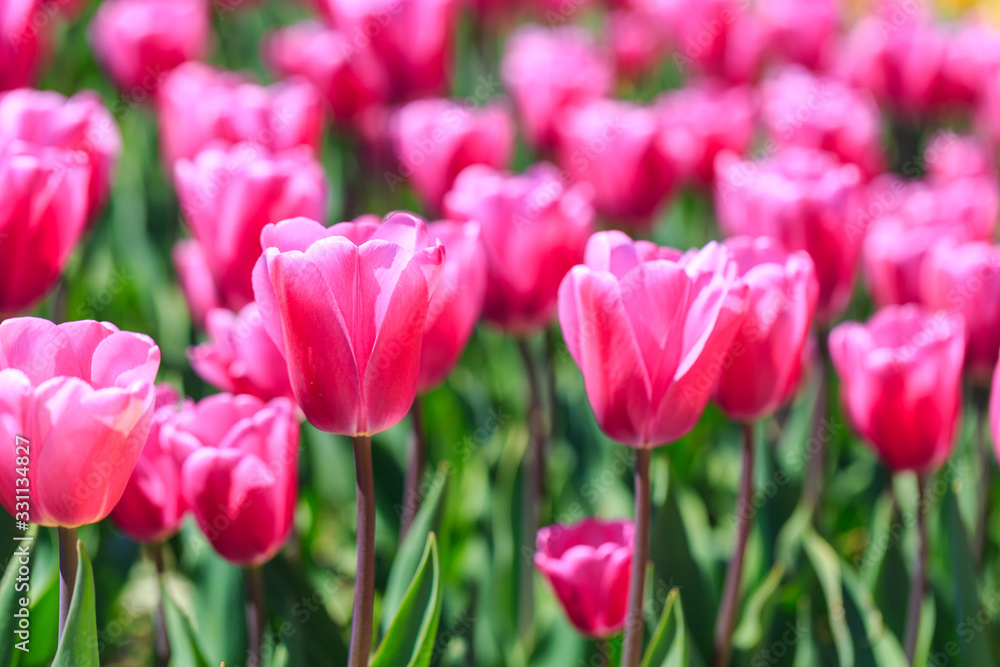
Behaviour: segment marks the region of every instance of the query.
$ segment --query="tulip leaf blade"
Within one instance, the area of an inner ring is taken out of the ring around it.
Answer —
[[[66,623],[57,652],[51,667],[72,667],[78,665],[99,665],[98,640],[96,617],[96,596],[92,564],[83,543],[78,540],[77,545],[78,564],[75,583]]]
[[[784,563],[778,562],[774,566],[749,597],[740,616],[740,621],[733,634],[733,646],[740,649],[747,650],[757,645],[764,637],[767,629],[770,625],[769,620],[773,615],[773,610],[782,592],[782,583],[786,569]]]
[[[811,528],[805,535],[803,545],[804,551],[811,564],[826,602],[828,619],[840,666],[849,667],[855,663],[854,643],[846,620],[840,559],[835,550]]]
[[[211,667],[212,663],[208,661],[190,619],[173,598],[165,584],[161,582],[159,590],[163,604],[164,621],[170,648],[171,657],[175,664],[196,667]]]
[[[415,575],[371,663],[371,667],[427,667],[431,661],[441,613],[441,587],[439,559],[434,532],[427,536],[424,553]]]
[[[679,590],[675,587],[668,595],[659,621],[651,639],[641,663],[642,667],[687,667],[690,662],[686,625],[681,602]]]
[[[28,540],[20,541],[9,561],[0,583],[0,612],[5,620],[10,618],[14,624],[15,614],[20,610],[20,598],[26,595],[18,595],[17,584],[18,571],[21,564],[17,550],[21,544],[27,544],[26,550],[30,556],[33,550],[37,529],[32,527],[31,532],[25,537],[32,537]],[[16,650],[17,637],[12,630],[17,629],[12,627],[11,631],[0,632],[0,664],[15,666],[20,656],[20,651]]]

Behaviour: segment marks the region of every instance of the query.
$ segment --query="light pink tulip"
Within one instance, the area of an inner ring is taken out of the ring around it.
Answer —
[[[915,304],[882,308],[865,324],[847,322],[835,327],[830,335],[830,355],[841,381],[840,392],[844,410],[852,426],[873,448],[885,464],[893,470],[931,471],[947,460],[953,448],[961,404],[961,385],[964,350],[964,328],[960,316],[942,311],[935,313]]]
[[[574,267],[563,281],[559,291],[559,320],[569,352],[582,370],[586,391],[599,426],[612,440],[642,449],[671,443],[691,430],[701,416],[732,343],[747,313],[748,287],[737,275],[737,266],[728,250],[715,242],[686,254],[646,242],[634,242],[621,231],[597,232],[587,244],[585,264]]]
[[[617,10],[610,12],[607,19],[610,45],[614,55],[616,70],[622,78],[637,79],[663,63],[669,48],[669,36],[665,27],[656,21],[656,14],[647,10],[647,6],[656,6],[657,2],[650,1],[636,3],[638,7]]]
[[[787,60],[815,69],[827,63],[832,55],[841,18],[842,0],[769,0],[757,4],[759,16],[765,27],[771,45]]]
[[[731,419],[749,422],[770,415],[793,396],[800,378],[803,353],[815,312],[819,289],[812,260],[805,251],[787,252],[774,240],[769,238],[732,237],[724,243],[733,254],[740,278],[749,286],[748,315],[734,338],[712,398]]]
[[[486,253],[487,279],[484,314],[491,322],[512,333],[521,335],[542,329],[550,324],[555,314],[559,284],[570,268],[582,261],[585,244],[594,227],[594,215],[586,187],[578,185],[566,186],[553,164],[541,163],[529,168],[524,174],[513,175],[482,166],[469,167],[459,175],[454,188],[445,199],[446,215],[453,220],[475,220],[480,224],[482,241]]]
[[[592,518],[587,518],[575,524],[565,525],[556,524],[538,529],[534,564],[550,583],[569,620],[577,630],[588,637],[606,638],[620,633],[624,627],[629,592],[630,570],[633,555],[635,526],[631,521],[603,521]]]
[[[982,177],[996,181],[996,166],[991,147],[977,137],[970,135],[959,135],[945,131],[935,133],[928,142],[924,152],[924,159],[928,177],[931,181],[950,182],[960,179]]]
[[[0,6],[0,91],[34,85],[41,62],[48,54],[53,22],[46,9],[44,0],[5,0]]]
[[[353,436],[378,433],[394,426],[406,415],[414,399],[419,374],[421,346],[431,299],[444,268],[445,249],[442,245],[429,246],[424,221],[410,214],[398,213],[391,216],[361,245],[312,220],[297,218],[266,226],[260,238],[264,251],[253,272],[254,292],[267,332],[286,358],[294,394],[308,421],[321,430]]]
[[[770,30],[751,9],[750,4],[744,0],[704,0],[697,2],[686,0],[664,0],[661,12],[673,36],[675,53],[671,57],[673,64],[685,73],[692,70],[696,73],[721,78],[733,83],[748,83],[756,80],[772,42]]]
[[[107,322],[79,321],[56,325],[42,318],[10,318],[0,324],[0,463],[0,502],[12,515],[25,509],[15,509],[15,487],[29,487],[28,522],[48,526],[74,527],[99,522],[112,511],[122,494],[149,434],[154,408],[154,380],[160,363],[160,350],[148,336],[121,331]],[[16,451],[16,435],[28,439],[24,449]],[[29,480],[26,484],[15,481],[23,476]]]

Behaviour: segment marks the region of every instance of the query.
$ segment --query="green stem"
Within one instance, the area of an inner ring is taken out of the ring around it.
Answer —
[[[348,666],[353,667],[367,667],[371,648],[373,617],[375,562],[375,519],[374,482],[370,436],[357,436],[352,439],[356,468],[357,524],[357,563]]]
[[[58,527],[59,561],[60,583],[58,635],[58,641],[61,645],[66,624],[72,600],[78,566],[78,553],[77,548],[78,532],[77,528],[70,528]]]
[[[637,667],[641,658],[644,630],[643,603],[646,569],[648,560],[651,512],[651,495],[650,470],[651,450],[647,448],[637,449],[635,470],[635,544],[632,558],[628,609],[626,621],[621,667]]]

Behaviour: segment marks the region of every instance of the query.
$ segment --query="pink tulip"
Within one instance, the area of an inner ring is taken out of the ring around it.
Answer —
[[[249,394],[266,401],[278,397],[294,398],[284,357],[266,332],[257,305],[251,302],[237,313],[223,309],[215,309],[208,312],[205,322],[209,340],[187,350],[192,369],[204,380],[222,391],[237,394]]]
[[[947,131],[935,133],[928,142],[924,152],[924,159],[929,180],[948,183],[959,179],[981,177],[996,180],[996,166],[991,148],[977,137],[969,135],[959,135]]]
[[[265,403],[256,397],[219,394],[209,397],[173,416],[162,428],[163,436],[182,465],[181,475],[183,494],[203,534],[221,556],[238,565],[258,565],[271,559],[285,543],[291,530],[297,496],[299,429],[293,403],[283,397]]]
[[[581,261],[587,240],[594,227],[594,213],[585,187],[579,185],[565,186],[553,164],[541,163],[518,175],[500,172],[485,166],[473,166],[462,172],[445,200],[445,208],[448,218],[456,220],[474,220],[480,223],[488,276],[483,314],[495,324],[512,333],[522,335],[547,327],[555,315],[559,284],[570,269]]]
[[[37,147],[20,142],[0,143],[0,265],[0,315],[21,312],[40,300],[59,278],[84,230],[87,221],[89,169],[84,154]]]
[[[923,264],[920,283],[923,302],[930,308],[951,310],[961,314],[964,320],[967,338],[966,363],[975,376],[986,377],[996,364],[1000,347],[1000,246],[986,241],[978,241],[967,243],[940,243],[931,248]]]
[[[631,79],[638,79],[641,75],[653,71],[663,63],[670,47],[670,36],[668,27],[662,19],[661,12],[662,4],[654,0],[632,0],[627,7],[611,11],[608,16],[608,29],[610,44],[615,57],[616,69],[620,76]],[[607,91],[595,97],[602,97],[611,92]]]
[[[563,112],[569,107],[602,98],[611,92],[614,86],[614,71],[606,56],[597,49],[588,33],[577,26],[549,29],[527,24],[517,29],[506,44],[501,64],[501,78],[512,99],[528,142],[538,150],[553,150],[558,142],[558,123]]]
[[[382,64],[369,49],[358,49],[350,41],[347,35],[337,30],[327,28],[317,22],[309,21],[278,30],[267,39],[264,48],[265,58],[272,70],[284,77],[299,76],[311,82],[324,96],[335,120],[342,123],[357,122],[366,111],[379,107],[389,99],[389,79]]]
[[[107,322],[79,321],[56,325],[44,319],[11,317],[0,324],[0,486],[0,502],[9,513],[15,514],[15,486],[30,488],[29,522],[46,526],[76,527],[101,521],[117,504],[147,440],[154,408],[154,379],[160,363],[160,350],[148,336],[121,331]],[[21,450],[16,450],[18,435],[28,441]],[[25,476],[27,485],[15,482]]]
[[[395,426],[406,415],[414,399],[419,373],[421,347],[430,301],[444,268],[445,250],[441,245],[429,247],[424,221],[409,214],[399,213],[391,216],[361,245],[314,221],[299,217],[265,227],[260,239],[265,251],[255,267],[253,279],[256,299],[268,334],[285,356],[295,396],[307,419],[316,427],[329,432],[353,436],[374,434]]]
[[[950,96],[963,105],[973,105],[981,101],[986,83],[1000,75],[1000,32],[994,27],[977,20],[963,19],[950,34],[945,60],[943,76],[948,85]]]
[[[471,107],[445,99],[428,99],[409,103],[396,112],[391,121],[390,134],[398,163],[394,172],[387,172],[386,178],[391,191],[406,178],[411,182],[414,189],[426,206],[434,210],[440,210],[442,199],[452,186],[459,172],[470,165],[482,164],[497,168],[506,168],[512,156],[514,140],[514,123],[505,107],[495,105],[481,108]]]
[[[687,433],[701,416],[732,343],[747,313],[748,287],[737,275],[737,266],[728,249],[714,242],[685,254],[647,242],[634,242],[621,231],[595,233],[587,244],[585,264],[574,267],[563,281],[559,291],[559,320],[569,352],[582,370],[586,391],[599,426],[612,440],[635,447],[646,448],[670,443]]]
[[[112,512],[111,517],[119,528],[134,541],[145,542],[159,542],[169,538],[179,530],[187,511],[187,505],[183,497],[181,486],[181,469],[166,442],[161,441],[160,434],[163,424],[181,409],[180,396],[170,385],[162,383],[155,386],[155,406],[150,429],[145,445],[118,503]]]
[[[188,62],[174,69],[162,83],[157,100],[162,155],[168,166],[182,158],[193,158],[209,145],[225,147],[244,142],[274,152],[304,145],[318,151],[322,130],[322,108],[319,94],[311,84],[302,80],[291,80],[265,87],[248,81],[239,74],[215,69],[197,62]]]
[[[761,116],[767,131],[779,146],[796,146],[830,151],[843,162],[856,164],[868,179],[884,171],[886,161],[882,147],[882,120],[878,106],[869,92],[854,88],[832,77],[817,75],[797,66],[783,69],[773,78],[762,84]]]
[[[752,137],[754,124],[754,107],[749,86],[723,88],[715,85],[687,86],[661,95],[655,103],[662,127],[661,141],[667,154],[671,155],[681,178],[700,185],[709,185],[713,182],[715,157],[724,150],[742,153],[746,150]]]
[[[66,151],[67,155],[61,158],[64,163],[83,163],[89,171],[89,194],[88,215],[93,221],[103,208],[109,197],[113,178],[122,149],[122,139],[117,125],[97,94],[91,91],[80,92],[68,99],[56,92],[21,89],[0,94],[0,140],[18,140],[41,147],[49,147]]]
[[[251,272],[261,252],[260,235],[265,225],[298,216],[322,219],[326,212],[327,187],[322,167],[306,147],[274,155],[250,144],[241,144],[225,150],[207,148],[193,160],[181,159],[176,163],[174,176],[182,213],[199,248],[195,250],[188,241],[175,255],[176,268],[196,321],[200,323],[207,312],[204,308],[221,304],[236,311],[254,300]],[[205,269],[200,263],[202,257],[212,278],[211,282],[204,280]],[[193,291],[210,289],[209,294]]]
[[[732,83],[748,83],[756,79],[772,42],[769,28],[750,9],[750,4],[744,0],[703,0],[693,3],[686,0],[665,0],[661,13],[668,24],[675,42],[675,52],[672,57],[673,63],[683,73],[693,72],[725,79]]]
[[[630,571],[634,548],[635,525],[630,521],[602,521],[591,517],[570,525],[556,524],[539,529],[536,538],[535,565],[550,583],[568,618],[577,630],[588,637],[606,638],[620,633],[624,627],[629,593]]]
[[[884,307],[865,324],[846,322],[834,328],[829,338],[831,358],[841,381],[841,401],[847,416],[855,429],[874,449],[885,464],[895,471],[930,471],[941,465],[951,454],[961,406],[961,384],[964,347],[964,329],[960,316],[944,312],[935,313],[915,304]]]
[[[726,234],[773,237],[788,250],[806,250],[813,260],[820,287],[817,318],[827,322],[843,311],[850,299],[858,257],[867,225],[862,215],[863,192],[860,170],[854,165],[841,165],[830,153],[790,147],[760,162],[742,161],[733,154],[722,153],[717,161],[716,202],[721,227]]]
[[[832,55],[840,22],[841,0],[769,0],[758,4],[760,19],[764,24],[771,43],[785,59],[815,69],[825,64]]]
[[[772,414],[795,393],[800,376],[803,353],[815,311],[819,289],[811,258],[803,251],[788,253],[771,238],[732,237],[724,243],[733,254],[740,278],[749,286],[748,314],[734,339],[713,395],[714,400],[731,419],[750,422]]]
[[[660,138],[660,125],[656,110],[617,100],[597,100],[580,107],[569,109],[562,117],[559,164],[574,180],[590,184],[594,191],[594,206],[600,216],[634,226],[649,226],[660,207],[674,187],[677,177],[675,163]]]
[[[165,75],[182,63],[203,58],[208,52],[211,37],[210,4],[202,0],[107,0],[100,5],[90,25],[90,38],[96,58],[120,90],[133,97],[154,97]]]
[[[48,55],[52,20],[46,12],[44,0],[5,0],[0,6],[0,91],[34,85],[41,61]]]

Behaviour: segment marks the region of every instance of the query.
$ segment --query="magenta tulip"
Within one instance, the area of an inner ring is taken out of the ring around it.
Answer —
[[[211,37],[210,4],[202,0],[108,0],[102,2],[89,26],[91,43],[96,57],[111,79],[124,94],[136,99],[145,99],[154,97],[164,76],[183,62],[202,59],[208,52]]]
[[[921,472],[933,470],[944,462],[952,451],[961,405],[961,386],[965,336],[961,316],[943,311],[935,313],[915,304],[882,308],[866,323],[847,322],[832,329],[829,342],[831,358],[841,381],[841,400],[848,418],[856,430],[874,449],[884,463],[894,471],[911,470]]]
[[[607,21],[610,45],[614,55],[616,69],[620,77],[636,80],[642,75],[650,72],[663,63],[665,56],[669,53],[670,37],[668,28],[660,18],[661,4],[653,0],[641,0],[637,2],[630,2],[628,7],[609,12]]]
[[[634,551],[635,527],[631,521],[603,521],[592,518],[587,518],[575,524],[565,525],[557,524],[539,529],[536,539],[535,565],[550,583],[566,615],[577,630],[588,637],[605,638],[621,633],[625,623],[630,579],[630,569]]]
[[[828,62],[835,47],[840,20],[841,0],[769,0],[758,4],[760,18],[770,39],[770,43],[785,59],[812,68],[818,68]]]
[[[555,314],[559,284],[570,268],[582,261],[586,242],[594,227],[594,215],[586,187],[579,185],[565,186],[553,164],[541,163],[530,168],[523,174],[513,175],[482,166],[470,167],[460,174],[453,189],[445,199],[446,216],[455,220],[473,220],[479,222],[486,255],[487,279],[484,314],[491,322],[516,335],[523,335],[548,327]]]
[[[445,247],[438,245],[428,247],[427,232],[422,220],[406,213],[393,214],[361,245],[312,220],[298,218],[265,227],[260,239],[265,251],[255,267],[253,277],[255,295],[267,332],[286,358],[294,394],[307,419],[318,429],[353,436],[370,435],[389,429],[403,419],[414,400],[418,379],[422,340],[427,321],[428,308],[445,264]]]
[[[0,91],[34,85],[41,62],[48,54],[52,21],[44,10],[44,0],[6,0],[0,7]],[[40,13],[47,18],[40,26],[38,19]]]
[[[934,134],[928,142],[924,152],[924,159],[929,180],[937,182],[950,182],[961,179],[983,177],[996,180],[996,167],[991,147],[979,138],[971,135],[960,135],[947,131]]]
[[[0,502],[13,516],[15,512],[15,487],[25,487],[15,480],[27,477],[29,523],[73,528],[103,520],[118,503],[148,437],[154,409],[154,380],[160,363],[160,350],[148,336],[121,331],[107,322],[79,321],[57,325],[40,318],[10,318],[0,324],[0,459]],[[18,435],[28,440],[23,449],[16,451]]]
[[[665,0],[662,15],[667,22],[674,37],[676,51],[672,57],[673,64],[685,73],[692,70],[696,73],[724,79],[732,83],[748,83],[756,79],[773,40],[769,29],[754,12],[747,0],[703,0],[693,3],[686,0]]]
[[[687,433],[701,416],[733,340],[746,317],[748,287],[737,275],[737,266],[728,249],[714,242],[686,254],[646,242],[634,242],[621,231],[595,233],[587,244],[585,264],[574,267],[563,281],[559,291],[559,319],[568,350],[583,374],[586,391],[599,426],[612,440],[635,447],[647,448],[670,443]]]
[[[732,237],[724,243],[733,255],[740,278],[748,285],[749,292],[747,317],[734,338],[712,397],[730,419],[751,422],[771,414],[794,395],[800,377],[803,353],[815,311],[819,290],[812,261],[805,251],[788,253],[773,239],[766,238]]]

